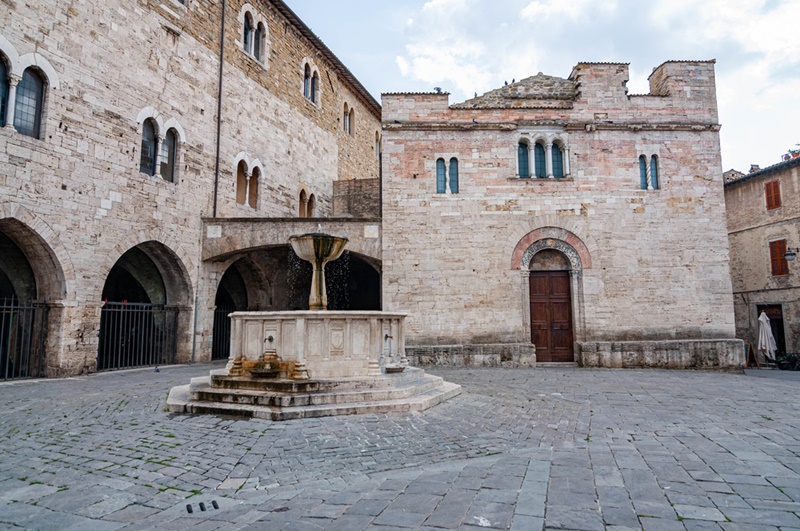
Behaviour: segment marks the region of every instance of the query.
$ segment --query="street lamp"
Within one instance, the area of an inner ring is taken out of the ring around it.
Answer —
[[[787,248],[786,252],[784,254],[784,258],[788,261],[793,261],[796,257],[798,253],[799,251],[800,253],[800,248]]]

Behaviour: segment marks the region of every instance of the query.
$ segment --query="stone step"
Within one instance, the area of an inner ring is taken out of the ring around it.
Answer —
[[[238,389],[282,393],[317,393],[348,389],[352,390],[390,388],[424,378],[425,374],[424,370],[418,368],[408,367],[401,373],[384,374],[377,377],[355,378],[323,379],[301,380],[285,379],[253,378],[248,376],[232,377],[221,375],[211,375],[211,386],[221,389],[232,390]]]
[[[342,404],[330,404],[284,407],[197,401],[180,402],[180,391],[174,397],[172,392],[167,403],[170,411],[197,414],[231,415],[248,418],[259,418],[277,421],[340,415],[363,414],[402,413],[422,411],[460,394],[461,390],[459,385],[442,381],[441,384],[420,394],[411,397]],[[187,392],[189,386],[183,386]]]
[[[442,384],[442,378],[429,375],[410,381],[399,381],[392,387],[357,389],[350,389],[346,387],[339,389],[334,388],[324,392],[279,392],[268,390],[234,389],[223,389],[210,385],[199,385],[192,388],[191,393],[191,401],[283,407],[310,406],[332,404],[343,404],[380,401],[405,398],[421,394]]]

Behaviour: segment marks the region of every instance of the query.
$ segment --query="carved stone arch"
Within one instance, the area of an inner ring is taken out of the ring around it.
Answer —
[[[15,47],[2,35],[0,35],[0,53],[5,56],[9,74],[21,75],[21,72],[17,72],[19,60],[19,55]]]
[[[29,67],[33,67],[40,71],[46,79],[48,87],[55,89],[60,89],[60,82],[56,71],[48,61],[44,57],[37,53],[28,53],[18,57],[15,69],[12,65],[13,72],[21,76],[24,71]]]
[[[240,162],[244,161],[245,163],[246,169],[249,173],[252,170],[251,157],[248,152],[242,151],[235,156],[233,160],[233,164],[234,172],[236,172],[238,168]]]
[[[591,257],[589,249],[582,239],[573,232],[567,229],[550,225],[552,226],[542,226],[525,234],[517,241],[512,253],[511,262],[511,269],[527,271],[534,254],[540,250],[548,248],[561,251],[570,259],[570,263],[575,265],[572,270],[581,271],[592,267]]]
[[[561,240],[550,238],[539,240],[527,248],[521,257],[520,270],[529,270],[531,262],[536,254],[542,250],[551,249],[558,251],[567,257],[570,264],[570,271],[582,271],[582,265],[580,256],[576,250],[569,244]]]
[[[140,136],[142,133],[142,125],[147,119],[151,119],[157,124],[156,136],[161,135],[165,131],[163,118],[157,110],[151,105],[140,110],[137,116],[138,132]]]
[[[186,143],[186,136],[184,131],[182,127],[178,121],[174,118],[169,118],[163,125],[163,131],[165,132],[170,129],[174,129],[178,134],[178,138],[181,144]]]

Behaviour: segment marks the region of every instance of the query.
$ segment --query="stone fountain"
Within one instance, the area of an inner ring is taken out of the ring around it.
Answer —
[[[349,239],[322,233],[321,229],[314,233],[290,237],[289,242],[297,255],[313,265],[312,283],[308,311],[236,312],[231,314],[231,356],[225,369],[215,370],[208,377],[196,378],[188,385],[172,388],[167,403],[172,412],[229,414],[278,420],[346,414],[419,411],[435,405],[460,393],[460,387],[410,367],[405,357],[404,324],[405,313],[378,311],[328,311],[324,269],[327,262],[339,259]]]

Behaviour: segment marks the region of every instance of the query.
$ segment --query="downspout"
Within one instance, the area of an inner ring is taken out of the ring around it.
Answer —
[[[224,57],[225,28],[226,14],[226,0],[222,0],[222,9],[221,32],[219,58],[219,68],[217,108],[216,154],[213,200],[213,208],[212,217],[217,218],[218,188],[220,173],[220,146],[221,138],[222,106],[222,90]]]

